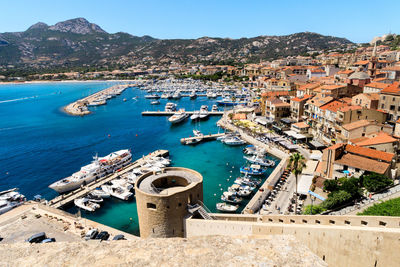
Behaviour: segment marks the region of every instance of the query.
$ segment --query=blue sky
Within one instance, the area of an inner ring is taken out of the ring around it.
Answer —
[[[284,35],[303,31],[307,31],[347,38],[354,42],[368,42],[375,36],[382,35],[389,32],[400,33],[400,21],[397,14],[400,9],[400,1],[396,0],[389,1],[385,0],[341,0],[331,1],[317,0],[211,0],[140,0],[42,0],[0,0],[0,32],[13,31],[23,31],[33,24],[40,21],[51,25],[64,20],[79,17],[83,17],[98,25],[108,32],[112,33],[121,31],[140,36],[149,35],[158,38],[196,38],[204,36],[237,38],[244,37],[252,37],[260,35]]]

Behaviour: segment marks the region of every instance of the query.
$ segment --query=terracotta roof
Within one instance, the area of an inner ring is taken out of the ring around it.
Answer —
[[[300,122],[292,124],[292,126],[296,126],[298,128],[309,128],[310,126],[304,122]]]
[[[333,100],[333,97],[327,96],[329,97],[322,97],[319,95],[307,101],[308,104],[311,104],[315,106],[319,107],[326,104],[327,103]]]
[[[344,154],[341,158],[335,161],[335,163],[348,166],[359,169],[377,173],[382,174],[386,173],[387,169],[391,166],[390,165],[389,163],[382,162],[372,159],[366,158],[362,156],[350,154]]]
[[[343,103],[342,101],[334,100],[320,107],[320,109],[324,110],[328,110],[334,112],[335,112],[341,108],[348,105],[347,103]]]
[[[332,84],[334,85],[324,85],[320,88],[322,89],[329,90],[333,90],[343,88],[347,86],[348,85],[338,85]]]
[[[346,144],[342,143],[338,143],[336,144],[331,146],[325,149],[331,150],[335,150],[339,148],[344,146]]]
[[[384,132],[380,132],[377,136],[361,141],[355,144],[359,146],[367,146],[381,144],[397,142],[397,139],[394,138],[390,135]]]
[[[385,94],[385,93],[389,94],[393,94],[398,95],[400,94],[400,82],[394,82],[394,83],[381,90],[381,94]]]
[[[351,139],[349,141],[350,144],[356,144],[358,143],[369,139],[369,137],[364,136],[362,137]]]
[[[360,94],[359,94],[353,97],[354,98],[355,98],[363,96],[369,99],[370,100],[379,100],[379,94],[375,93],[362,93]]]
[[[389,162],[393,159],[394,155],[393,153],[389,153],[369,148],[358,146],[350,145],[346,145],[346,146],[345,150],[349,152],[350,153],[374,159],[376,159],[384,161]]]
[[[342,70],[337,73],[339,74],[350,74],[354,72],[355,71],[350,69],[348,70]]]
[[[266,92],[262,93],[262,97],[269,97],[284,96],[288,96],[289,94],[289,92],[287,91],[268,91],[270,92]]]
[[[380,70],[384,72],[385,71],[400,71],[400,66],[395,66],[391,67],[387,67]]]
[[[304,96],[300,97],[296,97],[292,99],[291,100],[291,101],[296,102],[300,102],[306,100],[307,100],[313,97],[313,95],[311,95],[305,94]]]
[[[355,65],[365,65],[369,63],[369,61],[367,60],[360,60],[362,61],[358,61],[353,64]]]
[[[345,124],[342,126],[345,130],[350,131],[356,129],[360,127],[363,127],[369,125],[373,123],[373,121],[363,120],[359,120],[354,122],[346,124]]]
[[[303,90],[310,89],[314,89],[320,86],[320,84],[318,83],[310,83],[300,86],[298,90],[305,91]]]
[[[352,110],[358,110],[363,108],[360,106],[353,106],[349,105],[351,106],[344,106],[339,108],[338,110],[342,112],[346,112]]]

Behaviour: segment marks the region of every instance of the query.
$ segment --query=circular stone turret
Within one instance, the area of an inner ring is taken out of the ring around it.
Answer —
[[[135,189],[138,215],[139,219],[140,236],[144,238],[151,237],[184,237],[184,225],[183,220],[188,214],[188,204],[193,205],[203,201],[203,190],[202,185],[203,179],[201,174],[191,169],[176,167],[165,168],[162,173],[147,173],[141,176],[137,181],[135,185]]]

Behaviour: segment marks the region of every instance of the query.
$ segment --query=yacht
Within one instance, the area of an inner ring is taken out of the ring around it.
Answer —
[[[90,199],[83,197],[85,198],[78,198],[74,200],[74,202],[75,206],[76,206],[87,211],[92,212],[101,207],[100,206],[98,203],[94,203],[89,200]]]
[[[71,176],[58,181],[50,185],[49,188],[53,189],[59,193],[63,193],[74,190],[95,180],[95,179],[103,177],[108,174],[115,172],[129,164],[131,162],[132,156],[130,150],[125,149],[114,152],[104,157],[95,157],[92,163],[82,167],[79,171],[72,174]]]
[[[225,144],[232,146],[237,146],[245,144],[246,142],[238,137],[236,136],[232,136],[234,137],[228,137],[222,140],[221,141]]]
[[[181,109],[172,116],[168,119],[171,123],[175,124],[179,123],[183,121],[189,116],[185,111],[184,109]]]
[[[236,212],[239,207],[238,205],[232,205],[225,203],[217,203],[216,206],[217,210],[221,211],[222,212]]]
[[[267,167],[271,167],[275,166],[275,162],[272,160],[266,159],[262,157],[259,155],[254,155],[252,156],[244,156],[245,159],[251,163],[256,164]]]
[[[12,189],[0,192],[0,214],[2,214],[12,209],[21,205],[26,201],[25,196],[21,194],[18,192],[16,192],[17,188],[13,188],[15,189]]]
[[[0,214],[2,214],[16,207],[20,206],[23,202],[15,202],[4,200],[0,200]]]
[[[170,103],[170,102],[166,104],[165,109],[166,112],[172,112],[176,111],[177,106],[178,105],[174,103]]]

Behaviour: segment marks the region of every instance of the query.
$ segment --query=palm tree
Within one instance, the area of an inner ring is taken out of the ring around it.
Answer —
[[[291,171],[295,176],[296,181],[295,190],[296,194],[295,205],[295,213],[297,213],[297,208],[298,202],[297,193],[298,175],[301,174],[303,169],[306,165],[304,156],[301,154],[296,152],[291,154],[289,160],[288,165]]]

